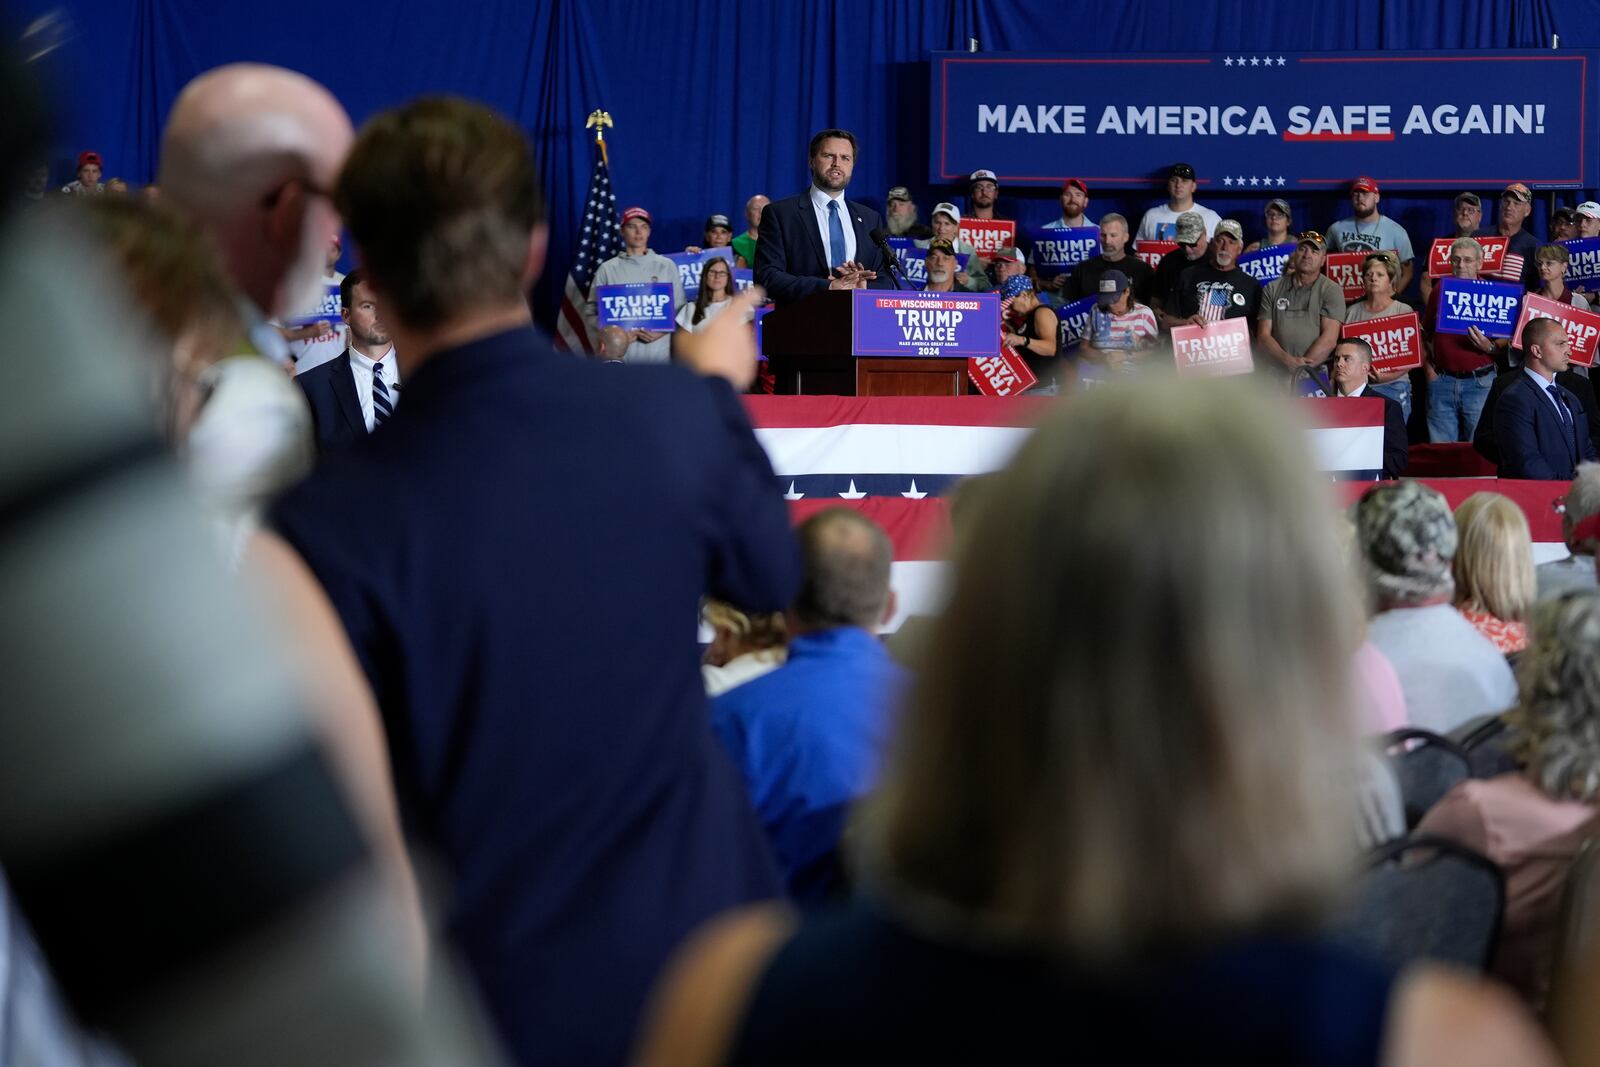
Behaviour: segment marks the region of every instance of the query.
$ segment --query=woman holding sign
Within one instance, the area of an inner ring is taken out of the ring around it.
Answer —
[[[1580,310],[1591,310],[1585,297],[1565,286],[1565,277],[1570,259],[1569,251],[1562,244],[1550,243],[1539,248],[1535,257],[1541,284],[1537,294],[1551,300],[1570,305]]]
[[[1346,312],[1346,323],[1357,323],[1412,313],[1415,309],[1396,298],[1396,286],[1401,270],[1397,257],[1390,252],[1376,252],[1364,258],[1362,266],[1363,297],[1350,305]],[[1411,386],[1408,369],[1380,372],[1375,370],[1373,376],[1373,391],[1389,397],[1401,405],[1403,416],[1409,421],[1411,410]]]
[[[1047,393],[1054,391],[1058,362],[1058,317],[1055,311],[1040,301],[1030,279],[1021,274],[1007,280],[999,291],[1004,311],[1002,341],[1021,355],[1040,382],[1031,392]]]

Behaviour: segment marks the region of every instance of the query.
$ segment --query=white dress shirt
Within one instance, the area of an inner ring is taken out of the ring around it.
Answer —
[[[397,409],[399,384],[393,344],[376,362],[352,347],[350,351],[350,364],[356,392],[368,433],[372,432],[375,426],[374,420],[373,381],[375,369],[381,368],[388,391],[391,410]]]
[[[842,194],[831,196],[818,188],[813,184],[809,190],[819,227],[824,254],[831,267],[840,266],[832,260],[828,202],[832,200],[837,201],[839,220],[843,230],[846,261],[856,261],[856,239],[854,231],[854,223],[849,206]]]

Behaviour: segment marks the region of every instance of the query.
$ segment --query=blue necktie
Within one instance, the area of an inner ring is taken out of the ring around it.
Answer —
[[[388,389],[384,379],[383,363],[379,362],[373,367],[373,386],[372,393],[374,413],[374,429],[381,425],[393,413],[392,403]]]
[[[1563,426],[1564,435],[1570,456],[1573,452],[1575,445],[1570,411],[1565,404],[1557,386],[1553,383],[1546,387],[1549,394],[1555,403]]]
[[[846,247],[844,233],[838,210],[838,201],[830,199],[828,203],[829,215],[828,219],[831,259],[831,266],[836,268],[846,261]]]

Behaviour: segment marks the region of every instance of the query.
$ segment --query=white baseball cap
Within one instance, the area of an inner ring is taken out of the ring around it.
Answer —
[[[930,214],[930,218],[934,215],[941,213],[949,215],[958,226],[961,221],[961,213],[953,204],[946,202],[942,202],[934,206]]]
[[[1600,219],[1600,203],[1592,201],[1587,201],[1580,204],[1574,209],[1577,214],[1592,219]]]

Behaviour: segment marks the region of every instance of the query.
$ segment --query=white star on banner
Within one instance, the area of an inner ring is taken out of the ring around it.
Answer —
[[[1285,58],[1281,56],[1277,58],[1277,66],[1281,67],[1285,66]]]
[[[1253,187],[1259,185],[1257,177],[1253,176],[1249,178],[1249,184]]]
[[[1280,175],[1277,179],[1277,185],[1281,187],[1285,186],[1286,182],[1285,178]]]
[[[858,491],[855,486],[852,478],[849,483],[848,490],[839,494],[841,498],[849,500],[855,500],[864,498],[867,494],[863,491]]]
[[[783,494],[784,499],[792,501],[801,499],[806,495],[795,491],[794,481],[792,479],[789,488],[787,492]]]
[[[1255,57],[1251,56],[1249,61],[1251,66],[1255,67],[1259,65],[1259,60]]]
[[[1233,61],[1232,57],[1225,57],[1224,63],[1225,67],[1233,67]]]
[[[1225,186],[1232,186],[1234,180],[1230,177],[1224,177],[1223,180]]]
[[[923,499],[928,495],[926,491],[918,491],[916,485],[914,477],[911,482],[910,490],[901,494],[903,498],[914,499]]]

